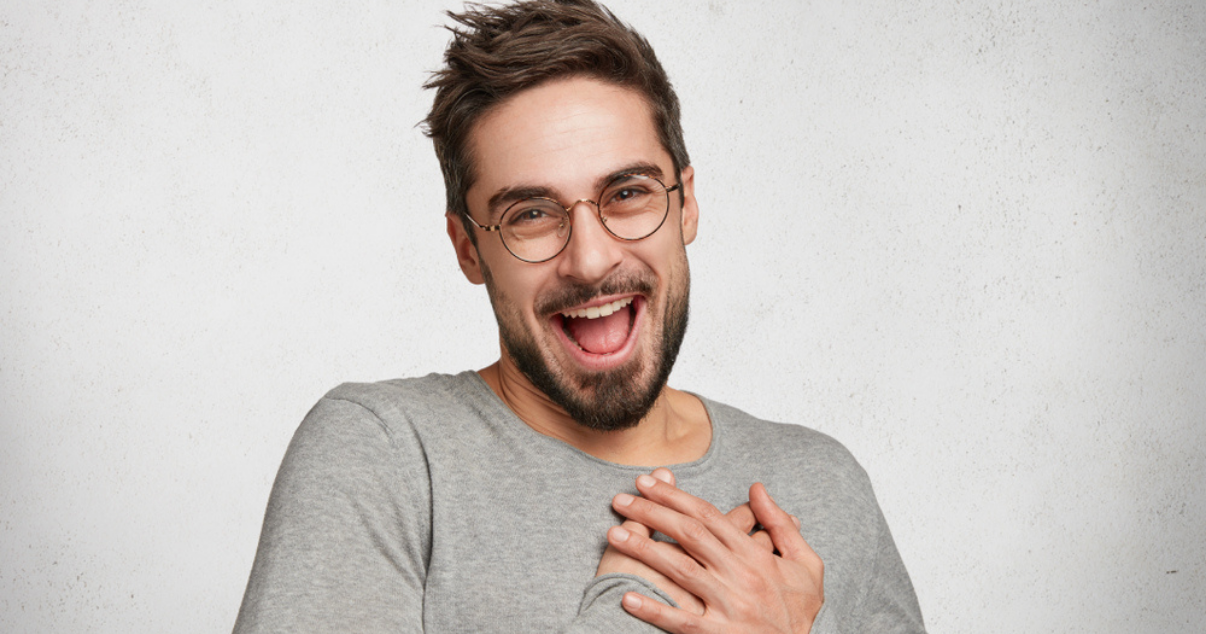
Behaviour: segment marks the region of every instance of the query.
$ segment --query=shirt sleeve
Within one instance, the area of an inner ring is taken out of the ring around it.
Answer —
[[[623,594],[633,591],[678,608],[677,603],[654,585],[641,577],[629,574],[612,573],[597,577],[586,587],[577,617],[561,634],[598,634],[609,633],[654,634],[664,631],[627,613],[620,604]]]
[[[882,513],[877,506],[877,513],[879,526],[874,563],[868,589],[858,609],[859,625],[856,631],[889,634],[924,634],[925,630],[921,612],[912,583]]]
[[[360,404],[326,397],[311,410],[292,439],[272,489],[255,561],[234,630],[236,634],[275,632],[329,632],[334,631],[419,633],[423,630],[423,592],[430,549],[431,511],[430,476],[418,437],[397,438],[376,415]]]
[[[924,624],[912,583],[891,534],[867,473],[845,447],[827,436],[814,435],[805,447],[785,445],[801,456],[802,476],[792,485],[784,485],[787,500],[802,491],[809,492],[792,512],[804,522],[803,534],[824,561],[824,603],[812,626],[811,634],[835,634],[839,632],[854,632],[870,634],[905,634],[924,633]]]

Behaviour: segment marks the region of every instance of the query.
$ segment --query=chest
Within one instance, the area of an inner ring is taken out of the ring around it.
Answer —
[[[426,631],[554,631],[572,619],[606,545],[606,530],[621,520],[609,509],[612,495],[632,487],[627,477],[596,474],[590,478],[565,466],[522,464],[511,461],[480,461],[471,465],[432,468],[432,501],[431,553],[424,598]]]

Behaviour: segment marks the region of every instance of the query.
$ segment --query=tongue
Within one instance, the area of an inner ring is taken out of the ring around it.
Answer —
[[[626,307],[608,316],[594,319],[578,318],[566,318],[568,330],[572,336],[585,351],[595,354],[606,354],[614,352],[622,346],[628,337],[631,307]]]

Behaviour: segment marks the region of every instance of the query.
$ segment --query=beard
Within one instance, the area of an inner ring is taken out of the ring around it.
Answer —
[[[532,384],[568,413],[573,420],[583,426],[596,431],[618,431],[634,427],[645,417],[655,404],[667,382],[686,332],[689,309],[689,273],[684,261],[682,281],[677,285],[672,282],[666,299],[660,332],[648,335],[642,329],[641,336],[654,336],[652,358],[636,355],[621,367],[606,371],[556,373],[552,370],[533,333],[523,327],[522,317],[516,308],[498,296],[490,274],[483,269],[489,296],[493,305],[503,344],[516,366]],[[620,275],[591,286],[573,285],[564,287],[539,298],[536,304],[536,315],[548,315],[588,301],[595,297],[636,292],[647,298],[651,297],[654,285],[647,276]]]

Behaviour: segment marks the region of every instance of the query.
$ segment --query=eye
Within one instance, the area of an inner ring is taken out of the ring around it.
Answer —
[[[638,187],[628,186],[616,191],[613,198],[617,201],[622,201],[632,199],[648,192]]]
[[[505,230],[515,236],[530,238],[557,231],[564,225],[565,217],[564,209],[560,207],[555,203],[546,199],[534,198],[518,202],[505,213],[502,222]]]
[[[504,214],[504,224],[527,224],[546,221],[557,215],[559,208],[544,199],[528,199],[517,203]]]
[[[512,214],[512,222],[520,224],[538,222],[549,217],[549,215],[546,210],[535,207],[531,207],[518,210]]]
[[[656,190],[656,181],[640,175],[632,175],[619,178],[607,187],[602,198],[602,206],[614,209],[626,209],[646,205]]]

